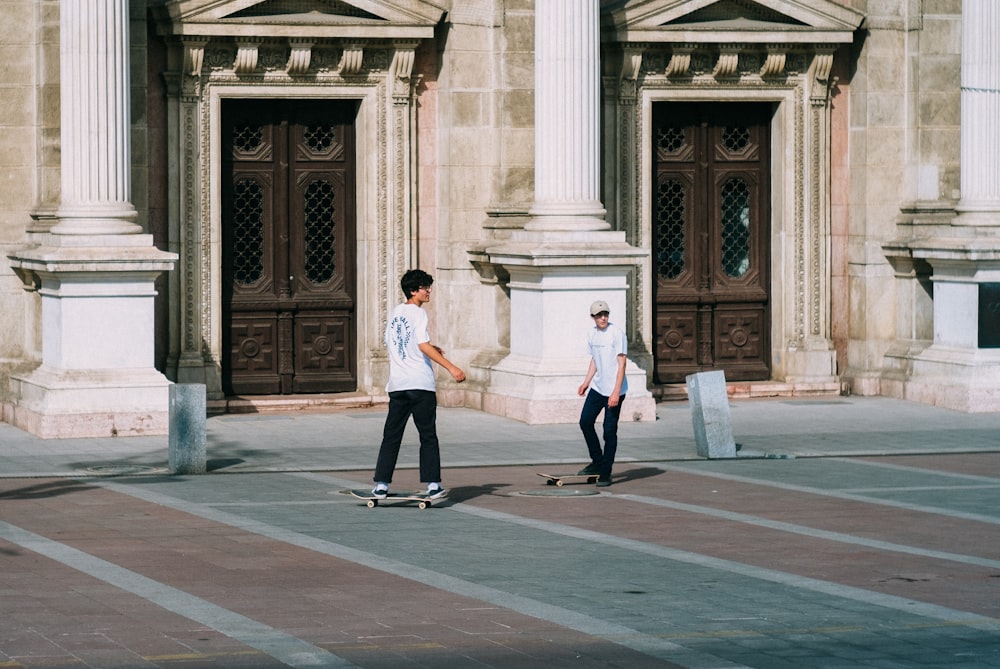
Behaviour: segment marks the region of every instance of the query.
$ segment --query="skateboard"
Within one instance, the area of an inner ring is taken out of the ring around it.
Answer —
[[[587,483],[595,483],[599,478],[599,474],[557,474],[537,473],[537,475],[547,479],[545,484],[550,485],[563,486],[566,481],[572,479],[585,479]]]
[[[369,508],[376,508],[380,503],[415,502],[420,509],[425,509],[431,506],[435,503],[445,498],[447,495],[432,500],[426,493],[410,492],[389,492],[386,498],[378,498],[373,496],[369,490],[364,490],[352,489],[349,493],[355,497],[366,501]]]

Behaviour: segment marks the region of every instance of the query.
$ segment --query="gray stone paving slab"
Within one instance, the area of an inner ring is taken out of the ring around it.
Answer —
[[[969,414],[886,398],[846,397],[821,399],[777,399],[732,401],[731,411],[735,441],[741,445],[740,460],[753,457],[792,458],[890,454],[994,451],[1000,449],[1000,414]],[[367,469],[373,467],[385,413],[382,407],[325,413],[249,414],[214,416],[207,420],[207,457],[209,470],[218,473],[257,471],[309,471]],[[533,426],[470,409],[440,408],[438,422],[444,467],[532,464],[575,464],[587,460],[585,449],[576,424]],[[159,469],[167,467],[168,436],[53,440],[42,440],[0,422],[0,476],[77,476],[94,474],[93,468],[114,465]],[[656,421],[620,424],[619,462],[698,460],[688,402],[659,403]],[[416,467],[416,436],[411,424],[406,434],[399,467]]]

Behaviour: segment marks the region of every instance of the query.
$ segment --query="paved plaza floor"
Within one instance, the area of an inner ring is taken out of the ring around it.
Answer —
[[[427,510],[405,505],[369,507],[344,492],[369,486],[385,409],[303,414],[220,416],[209,419],[209,474],[177,477],[166,471],[166,437],[45,441],[0,424],[0,667],[236,668],[305,667],[688,667],[693,668],[1000,667],[1000,415],[962,413],[880,398],[733,401],[733,425],[741,457],[709,461],[696,456],[687,404],[660,404],[656,423],[623,423],[614,485],[599,489],[587,483],[547,486],[538,471],[576,471],[586,452],[575,425],[531,426],[465,409],[441,409],[439,419],[448,500]],[[415,435],[408,433],[394,488],[417,488]]]

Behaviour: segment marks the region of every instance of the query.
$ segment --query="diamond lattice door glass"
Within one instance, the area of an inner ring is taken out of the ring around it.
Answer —
[[[729,380],[762,380],[770,377],[769,313],[769,129],[773,106],[761,103],[659,103],[654,105],[653,134],[654,177],[652,204],[655,336],[655,381],[659,383],[682,383],[687,374],[714,369],[724,369]]]
[[[222,366],[225,389],[228,394],[265,394],[355,391],[355,315],[354,102],[228,100],[223,103],[223,344],[227,355]]]

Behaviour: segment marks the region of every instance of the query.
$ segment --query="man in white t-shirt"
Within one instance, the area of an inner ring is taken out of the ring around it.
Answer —
[[[617,448],[617,430],[622,404],[626,396],[628,384],[625,374],[627,358],[627,338],[624,330],[609,321],[610,310],[608,304],[600,299],[591,305],[590,312],[596,327],[589,333],[588,346],[591,358],[585,379],[578,389],[578,394],[586,397],[579,422],[592,462],[579,473],[598,475],[597,486],[602,487],[611,486],[611,475]],[[603,429],[604,447],[602,451],[595,427],[597,416],[604,411]]]
[[[408,270],[401,279],[401,288],[407,299],[389,314],[384,340],[389,352],[390,370],[386,390],[389,396],[389,405],[374,477],[375,487],[371,493],[378,498],[385,498],[393,476],[405,427],[411,414],[419,435],[420,480],[428,484],[427,495],[434,499],[446,496],[446,491],[441,485],[439,444],[436,432],[436,387],[432,361],[442,365],[459,384],[465,380],[465,373],[446,358],[440,348],[430,343],[427,314],[421,306],[430,301],[433,278],[423,270]]]

